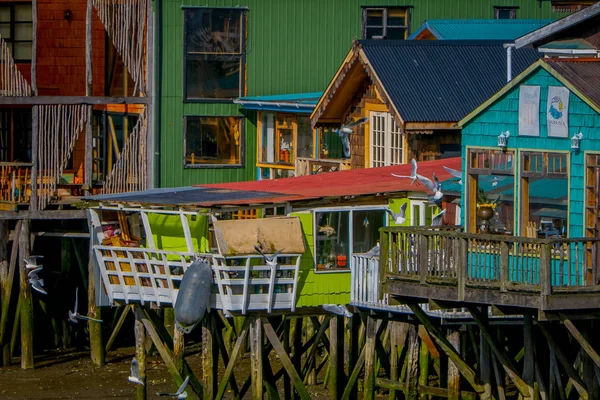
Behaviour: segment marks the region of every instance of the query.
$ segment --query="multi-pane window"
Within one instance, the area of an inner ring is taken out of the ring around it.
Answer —
[[[31,133],[32,113],[30,108],[8,108],[4,109],[0,109],[0,162],[31,163]]]
[[[590,237],[600,237],[600,231],[600,158],[600,154],[588,154],[586,157],[585,193],[586,198],[585,203],[585,236]]]
[[[232,99],[240,96],[244,93],[245,70],[246,10],[239,8],[184,8],[185,60],[185,98],[189,100],[200,99]]]
[[[409,9],[404,7],[365,7],[363,10],[362,39],[378,39],[401,40],[406,39],[409,33]]]
[[[371,112],[370,117],[370,167],[376,167],[402,164],[404,159],[403,150],[404,152],[404,137],[400,128],[395,122],[391,114],[379,112]]]
[[[243,135],[242,118],[229,116],[225,117],[205,116],[189,116],[184,118],[185,128],[185,142],[184,146],[185,150],[184,165],[188,168],[211,166],[241,166],[242,162],[242,151]]]
[[[11,52],[13,58],[15,62],[30,62],[32,53],[32,7],[31,3],[5,3],[0,5],[0,36],[7,44]]]
[[[518,7],[505,7],[498,6],[494,7],[494,18],[497,19],[516,19],[516,15]]]

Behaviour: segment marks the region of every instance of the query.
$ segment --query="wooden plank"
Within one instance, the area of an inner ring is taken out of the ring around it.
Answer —
[[[364,400],[373,400],[375,396],[375,383],[376,373],[375,369],[376,361],[376,344],[377,322],[370,314],[367,318],[366,331],[365,354],[364,390]]]
[[[458,369],[449,357],[447,369],[448,373],[447,383],[448,389],[448,398],[451,400],[460,400],[460,374]],[[450,344],[456,351],[460,351],[460,331],[450,331],[447,336],[447,339]]]
[[[267,337],[272,345],[275,352],[278,355],[283,366],[286,370],[291,379],[293,384],[301,399],[309,399],[311,398],[306,389],[299,374],[293,365],[288,355],[285,351],[278,337],[269,320],[263,317],[261,319]]]
[[[408,304],[412,312],[425,327],[429,333],[436,341],[438,345],[447,355],[452,361],[462,375],[478,393],[483,393],[483,386],[478,382],[477,382],[475,373],[471,367],[462,359],[458,353],[436,326],[430,321],[428,317],[418,304]]]
[[[597,367],[600,367],[600,356],[594,349],[590,343],[582,334],[579,330],[573,323],[565,314],[561,313],[560,316],[564,325],[575,339],[579,343],[581,347],[592,360]]]
[[[16,212],[0,212],[0,220],[24,220],[26,219],[33,220],[76,219],[86,219],[86,210],[75,210],[50,210],[42,211],[28,210]]]
[[[202,380],[204,397],[208,399],[213,399],[215,396],[218,388],[217,365],[218,367],[217,358],[218,356],[216,346],[217,348],[216,340],[213,336],[218,333],[213,330],[211,321],[212,317],[209,312],[202,320]]]
[[[408,342],[406,360],[406,380],[405,384],[406,388],[405,393],[406,400],[414,400],[418,398],[418,386],[419,384],[418,379],[419,357],[419,342],[416,325],[410,324],[408,328]]]
[[[418,384],[419,400],[428,400],[428,395],[423,391],[419,389],[428,386],[429,380],[429,353],[428,348],[425,342],[421,340],[419,355],[419,371]]]
[[[558,345],[546,327],[545,323],[540,322],[539,321],[537,325],[542,333],[546,338],[550,347],[561,364],[562,365],[577,391],[582,399],[587,400],[589,397],[588,390],[584,383],[579,376],[579,375],[562,350]]]
[[[259,400],[263,399],[263,360],[262,353],[263,349],[262,342],[262,329],[261,320],[257,317],[247,317],[251,319],[250,326],[250,343],[251,355],[250,359],[251,363],[251,378],[252,400]]]
[[[349,378],[341,398],[341,400],[349,400],[353,394],[355,390],[355,385],[361,370],[365,362],[366,346],[364,346],[360,353],[355,365]]]
[[[400,382],[394,380],[382,378],[376,378],[375,381],[375,385],[378,387],[390,390],[391,391],[406,391],[406,383]]]
[[[109,352],[126,318],[129,312],[133,306],[131,305],[127,305],[123,306],[120,306],[121,310],[121,313],[106,344],[105,348],[105,352]]]
[[[74,105],[78,104],[95,105],[122,104],[152,104],[152,99],[145,97],[122,97],[100,96],[0,96],[0,105],[57,105],[61,104],[66,105]]]
[[[102,319],[100,307],[96,307],[96,290],[99,286],[96,281],[96,276],[94,254],[93,252],[92,241],[89,241],[88,250],[88,261],[87,270],[88,280],[87,284],[88,302],[88,310],[87,315],[92,318],[101,320]],[[90,354],[92,362],[95,366],[105,366],[105,347],[103,343],[102,326],[102,322],[92,321],[88,321],[88,328],[90,344]],[[73,243],[74,250],[78,255],[78,250]],[[63,241],[68,239],[60,239]],[[83,275],[81,279],[85,279]]]
[[[19,295],[21,304],[20,315],[21,337],[21,368],[26,369],[30,369],[34,368],[33,329],[34,329],[33,312],[33,302],[31,290],[28,280],[28,271],[24,262],[18,262],[20,273],[20,293]],[[22,224],[19,236],[19,261],[29,257],[30,253],[30,221],[25,219]]]
[[[140,314],[136,314],[134,326],[135,338],[135,356],[137,360],[139,368],[139,376],[144,385],[136,385],[136,400],[144,400],[147,398],[146,385],[146,348],[145,350],[146,334],[145,329]]]
[[[344,316],[333,316],[330,320],[330,336],[329,367],[329,376],[328,385],[330,398],[335,399],[339,398],[343,391],[343,384],[346,380],[344,369]]]
[[[226,368],[222,379],[219,385],[215,400],[221,400],[225,392],[230,379],[233,375],[233,371],[236,365],[239,356],[241,352],[243,347],[246,343],[246,338],[249,330],[250,322],[250,318],[245,318],[244,323],[239,334],[231,354],[229,361],[226,365]]]

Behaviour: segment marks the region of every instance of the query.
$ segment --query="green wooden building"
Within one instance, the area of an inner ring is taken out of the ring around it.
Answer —
[[[354,39],[405,39],[427,19],[475,19],[488,18],[557,19],[569,12],[571,8],[556,8],[562,2],[527,0],[391,0],[383,2],[372,0],[330,0],[325,2],[312,0],[247,0],[241,1],[219,0],[157,0],[156,4],[157,124],[156,152],[158,169],[156,179],[156,186],[180,186],[189,184],[251,180],[257,177],[257,111],[243,109],[232,101],[241,97],[315,92],[324,90]]]

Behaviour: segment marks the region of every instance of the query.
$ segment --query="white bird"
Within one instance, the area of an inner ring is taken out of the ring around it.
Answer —
[[[391,217],[393,221],[396,225],[402,225],[406,220],[405,214],[407,206],[408,202],[401,205],[398,213],[395,213],[387,207],[385,210]]]
[[[366,253],[365,254],[366,257],[378,257],[380,254],[380,245],[378,241],[377,244]]]
[[[76,289],[76,296],[75,300],[74,311],[69,310],[68,315],[69,322],[70,321],[74,323],[78,323],[77,319],[84,320],[99,322],[103,322],[102,320],[96,319],[89,317],[80,315],[77,310],[78,308],[78,286]]]
[[[417,161],[413,158],[411,162],[411,175],[409,176],[405,176],[394,174],[392,172],[392,176],[400,178],[408,178],[412,179],[412,180],[411,184],[415,184],[414,183],[417,179]]]
[[[441,226],[443,217],[445,215],[446,211],[446,209],[444,209],[441,211],[433,217],[431,222],[431,226]]]
[[[444,166],[443,167],[444,169],[454,177],[459,179],[458,183],[461,185],[462,185],[462,171],[460,171]]]
[[[255,250],[260,254],[261,254],[265,261],[268,266],[272,267],[276,267],[277,263],[276,259],[279,254],[283,251],[283,249],[279,250],[270,256],[263,253],[260,248],[256,245],[254,245]]]
[[[497,187],[499,183],[505,180],[506,178],[506,176],[494,176],[492,180],[492,187]]]
[[[366,116],[357,120],[341,126],[341,127],[338,131],[338,135],[340,136],[343,146],[343,150],[345,157],[350,157],[350,147],[349,134],[354,132],[353,128],[357,126],[365,123],[369,120]]]
[[[166,396],[175,397],[178,399],[183,399],[187,398],[188,394],[184,390],[187,385],[189,381],[189,377],[188,375],[179,388],[176,393],[168,393],[156,392],[157,396]]]
[[[43,279],[40,279],[36,272],[32,271],[28,274],[29,279],[29,283],[33,289],[43,294],[47,294],[47,292],[43,289],[44,283]]]
[[[37,264],[37,259],[40,258],[44,258],[44,256],[39,256],[33,255],[25,258],[24,257],[25,267],[28,269],[36,269],[40,267],[42,266]]]
[[[328,304],[324,304],[323,303],[322,308],[326,311],[333,314],[350,318],[352,317],[352,313],[344,306],[342,305]]]
[[[32,278],[30,277],[34,274],[38,275],[37,274],[37,273],[43,270],[43,266],[40,265],[40,266],[34,269],[31,269],[28,273],[28,277]]]
[[[421,175],[417,175],[418,180],[428,189],[433,193],[433,201],[436,202],[440,200],[443,196],[441,189],[441,185],[435,173],[434,172],[432,176],[433,180],[431,180]]]
[[[140,385],[145,386],[143,381],[139,374],[139,364],[136,358],[134,357],[132,358],[130,369],[130,376],[128,377],[128,381]]]

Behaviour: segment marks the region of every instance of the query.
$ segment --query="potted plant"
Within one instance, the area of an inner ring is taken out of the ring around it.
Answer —
[[[494,200],[492,200],[487,196],[482,188],[479,188],[477,195],[477,217],[482,220],[482,231],[487,231],[489,220],[493,218],[495,209],[498,203],[499,196]]]

